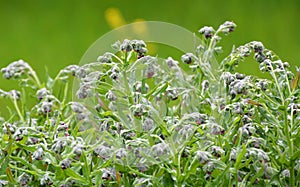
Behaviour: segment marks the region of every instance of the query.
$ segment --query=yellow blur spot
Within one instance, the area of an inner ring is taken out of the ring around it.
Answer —
[[[110,27],[115,28],[119,27],[126,24],[126,22],[120,11],[116,8],[108,8],[105,12],[105,18],[107,22],[110,26]]]
[[[149,33],[148,29],[147,24],[144,19],[142,19],[140,18],[133,21],[138,24],[132,24],[132,31],[140,37],[145,39],[149,38]],[[157,45],[154,43],[147,43],[147,45],[148,53],[152,55],[156,55],[157,51]]]
[[[142,19],[136,19],[134,22],[138,24],[133,24],[132,27],[133,32],[142,37],[147,35],[147,27],[146,23],[143,22],[146,20]]]

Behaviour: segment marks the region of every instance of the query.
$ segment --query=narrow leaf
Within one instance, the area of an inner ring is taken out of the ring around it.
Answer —
[[[64,170],[66,175],[72,178],[73,179],[81,182],[85,185],[87,185],[87,182],[85,178],[80,175],[70,168],[68,168]]]
[[[12,173],[10,167],[7,167],[6,170],[6,174],[8,178],[8,179],[11,183],[15,183],[15,181]]]
[[[295,90],[298,84],[298,83],[300,76],[300,69],[297,73],[296,77],[292,80],[292,82],[291,86],[293,91]]]

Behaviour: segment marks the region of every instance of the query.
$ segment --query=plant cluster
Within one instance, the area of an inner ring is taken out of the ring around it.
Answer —
[[[233,50],[228,57],[218,63],[215,56],[222,51],[219,45],[222,33],[226,35],[234,31],[236,24],[227,21],[216,30],[212,27],[202,27],[199,32],[204,41],[191,53],[182,54],[180,63],[171,57],[164,59],[147,55],[146,42],[139,40],[125,40],[112,45],[118,52],[114,54],[108,52],[98,57],[97,61],[82,65],[71,65],[61,70],[55,78],[47,77],[46,83],[42,83],[28,63],[21,60],[12,63],[1,70],[4,78],[18,80],[22,90],[0,91],[0,96],[11,100],[14,107],[9,118],[0,118],[0,186],[135,186],[300,186],[300,115],[299,84],[300,70],[295,74],[290,70],[288,62],[282,62],[275,53],[265,48],[261,42],[250,42]],[[271,79],[262,79],[236,72],[235,67],[240,63],[247,60],[250,55],[258,62],[261,71],[270,73]],[[71,99],[69,95],[71,88],[69,84],[72,79],[78,83],[75,91],[76,99]],[[25,102],[27,97],[34,97],[36,104],[32,107]]]

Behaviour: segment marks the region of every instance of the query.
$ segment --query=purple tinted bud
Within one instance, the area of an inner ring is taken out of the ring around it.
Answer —
[[[201,34],[204,35],[206,39],[209,38],[211,38],[215,32],[216,31],[212,28],[214,27],[210,27],[206,26],[202,28],[199,30],[200,35]]]
[[[66,169],[70,167],[71,165],[71,161],[68,159],[66,159],[61,162],[61,167],[62,169]]]
[[[182,62],[183,62],[187,64],[191,64],[193,61],[193,56],[195,56],[191,53],[187,53],[183,55],[182,56],[181,58]]]
[[[120,50],[127,52],[129,52],[133,49],[131,41],[127,39],[126,38],[120,46]]]
[[[260,42],[256,42],[258,41],[254,42],[253,43],[253,48],[255,53],[262,53],[264,51],[264,47],[262,43]]]
[[[109,53],[105,53],[104,55],[98,57],[97,60],[98,62],[103,63],[111,63],[112,62],[112,58],[110,54]]]
[[[49,91],[45,88],[43,88],[41,89],[36,92],[36,97],[37,95],[38,100],[43,100],[41,99],[45,98],[45,96],[50,95],[50,91]]]

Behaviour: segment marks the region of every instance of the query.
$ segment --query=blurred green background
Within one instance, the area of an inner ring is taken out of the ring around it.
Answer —
[[[215,0],[196,0],[182,1],[178,0],[168,1],[154,0],[150,1],[132,0],[125,1],[107,0],[90,1],[74,0],[33,0],[23,1],[12,0],[8,1],[0,0],[0,67],[2,68],[14,60],[23,59],[32,65],[43,79],[45,75],[45,66],[53,77],[60,69],[70,64],[78,64],[84,53],[92,43],[104,34],[119,26],[140,20],[169,22],[186,28],[193,32],[197,32],[200,27],[207,25],[218,26],[227,20],[234,21],[238,26],[234,33],[222,39],[222,44],[225,49],[225,53],[229,53],[233,45],[237,46],[253,40],[258,40],[263,42],[267,48],[274,50],[285,61],[290,62],[293,66],[300,65],[300,27],[299,23],[300,15],[300,1],[294,0],[229,0],[225,1]],[[240,69],[243,73],[256,73],[258,69],[257,63],[251,62],[241,64]],[[0,77],[0,88],[7,90],[11,89],[16,85]],[[0,99],[1,104],[5,102]]]

